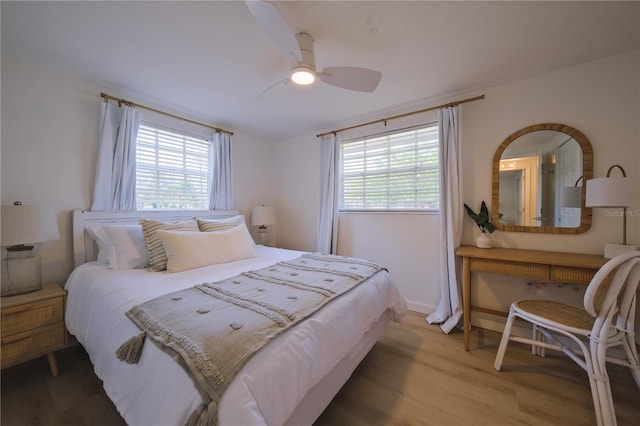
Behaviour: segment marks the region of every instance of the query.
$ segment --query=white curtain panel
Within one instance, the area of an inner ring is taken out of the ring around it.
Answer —
[[[133,107],[125,105],[121,107],[111,102],[104,101],[101,110],[101,116],[99,150],[94,185],[93,201],[90,209],[94,211],[103,210],[117,211],[136,210],[136,142],[139,124],[139,112]]]
[[[211,190],[209,205],[210,210],[226,210],[234,208],[234,194],[232,144],[232,139],[230,134],[222,132],[218,132],[213,136],[212,163]]]
[[[441,296],[437,309],[425,319],[430,323],[440,323],[443,331],[448,334],[457,324],[463,314],[459,281],[460,271],[459,262],[456,258],[455,251],[460,246],[462,234],[463,207],[462,194],[462,161],[459,106],[440,109],[438,116],[439,131],[440,175],[440,281]]]
[[[323,253],[337,254],[338,224],[338,205],[337,201],[339,149],[340,139],[335,133],[318,137],[319,144],[320,160],[320,199],[318,223],[317,238],[317,251]]]

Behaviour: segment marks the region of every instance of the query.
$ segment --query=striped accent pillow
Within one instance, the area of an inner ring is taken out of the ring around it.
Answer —
[[[142,218],[140,221],[146,244],[149,255],[149,270],[154,272],[166,270],[167,266],[167,256],[162,241],[157,234],[157,230],[186,231],[199,231],[198,224],[195,218],[186,220],[168,223],[155,220],[150,220]]]
[[[201,232],[208,232],[223,231],[228,230],[237,226],[241,224],[241,217],[236,216],[231,218],[217,219],[208,219],[210,220],[197,219],[198,227]]]

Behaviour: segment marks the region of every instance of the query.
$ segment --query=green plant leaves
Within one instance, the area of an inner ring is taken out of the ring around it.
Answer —
[[[464,204],[467,213],[475,222],[482,232],[486,232],[493,233],[497,229],[494,224],[491,223],[488,209],[484,200],[483,200],[481,204],[481,208],[479,213],[475,213],[468,205]]]

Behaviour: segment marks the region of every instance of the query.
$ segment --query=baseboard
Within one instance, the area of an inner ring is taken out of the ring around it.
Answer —
[[[436,310],[436,306],[428,305],[423,303],[411,301],[407,300],[406,303],[408,310],[419,313],[427,315],[435,311]]]
[[[506,318],[482,312],[476,312],[474,311],[471,316],[471,322],[472,328],[477,327],[502,333],[504,330]],[[515,335],[519,337],[526,337],[530,338],[532,333],[532,328],[523,323],[516,322],[512,328],[512,335]]]

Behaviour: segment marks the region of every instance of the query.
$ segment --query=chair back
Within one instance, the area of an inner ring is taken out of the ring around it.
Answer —
[[[634,326],[636,293],[640,282],[640,251],[632,251],[616,256],[600,268],[591,281],[585,293],[584,300],[585,311],[596,318],[592,332],[600,336],[604,330],[609,328],[614,323],[619,328],[626,330]]]

